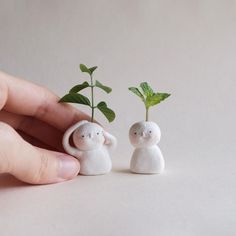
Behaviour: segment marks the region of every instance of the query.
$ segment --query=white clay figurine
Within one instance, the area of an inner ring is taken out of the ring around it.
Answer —
[[[135,149],[132,156],[130,163],[130,170],[135,173],[144,174],[157,174],[163,172],[165,166],[165,162],[162,153],[157,144],[159,143],[161,136],[161,132],[159,126],[154,122],[148,120],[148,116],[149,108],[159,103],[165,99],[170,96],[170,94],[164,93],[154,93],[152,89],[148,83],[144,82],[140,84],[142,91],[142,93],[138,88],[132,87],[128,89],[141,98],[145,105],[146,111],[146,121],[138,122],[131,126],[129,133],[129,138],[131,143]]]
[[[94,84],[92,76],[94,71],[97,67],[88,68],[82,64],[80,66],[81,71],[89,74],[91,83],[85,82],[81,84],[75,86],[70,90],[68,94],[61,98],[59,102],[77,103],[89,106],[92,110],[91,122],[84,120],[77,123],[70,127],[65,133],[63,137],[63,146],[65,150],[68,154],[72,155],[78,159],[80,163],[80,174],[85,175],[96,175],[105,174],[111,171],[112,165],[110,153],[116,146],[116,138],[104,130],[101,126],[94,122],[94,109],[97,108],[104,114],[107,119],[111,122],[115,119],[115,113],[109,108],[107,106],[105,102],[101,102],[94,106],[94,93],[93,91],[94,87],[100,88],[109,94],[111,92],[111,88],[108,87],[97,81]],[[91,101],[86,97],[78,92],[87,87],[91,87]],[[70,145],[70,139],[71,135],[73,140],[74,146]]]
[[[86,121],[80,121],[68,129],[65,133],[63,137],[63,146],[66,151],[71,155],[75,156],[80,162],[80,174],[85,175],[97,175],[109,173],[112,167],[112,164],[110,156],[110,152],[115,148],[116,144],[116,138],[107,132],[98,124]],[[72,134],[72,136],[75,147],[71,146],[69,142],[69,139]]]

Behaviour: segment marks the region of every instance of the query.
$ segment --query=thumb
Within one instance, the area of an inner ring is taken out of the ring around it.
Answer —
[[[0,173],[9,173],[13,175],[17,178],[25,182],[33,184],[45,184],[61,182],[67,180],[74,178],[78,174],[80,167],[79,162],[74,158],[68,155],[61,153],[38,148],[35,147],[23,140],[19,134],[10,126],[0,121]]]

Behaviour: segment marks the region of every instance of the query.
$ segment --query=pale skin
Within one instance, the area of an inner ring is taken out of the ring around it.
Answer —
[[[64,153],[61,142],[64,132],[72,125],[81,120],[90,120],[90,117],[69,104],[64,104],[58,103],[59,97],[51,92],[47,89],[24,80],[19,79],[2,72],[0,72],[0,174],[4,173],[8,173],[25,182],[33,184],[47,184],[61,182],[74,178],[79,173],[80,167],[79,162],[73,157]]]

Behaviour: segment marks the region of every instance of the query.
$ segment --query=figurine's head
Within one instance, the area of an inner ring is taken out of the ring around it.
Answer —
[[[76,129],[73,134],[73,141],[76,147],[81,150],[84,151],[96,149],[100,147],[104,144],[105,140],[103,133],[103,128],[97,124],[95,123],[87,122],[83,124]]]
[[[160,141],[161,133],[159,126],[155,123],[150,121],[146,122],[142,121],[143,122],[138,122],[131,126],[129,133],[129,136],[131,144],[135,147],[138,148],[148,147],[156,144]]]

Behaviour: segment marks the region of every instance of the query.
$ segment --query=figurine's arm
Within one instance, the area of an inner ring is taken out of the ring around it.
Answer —
[[[78,149],[76,148],[71,146],[69,142],[70,137],[75,130],[80,126],[85,123],[87,123],[87,121],[81,121],[79,122],[78,122],[72,126],[68,129],[66,131],[64,134],[63,139],[63,146],[65,150],[67,153],[76,157],[78,157],[83,153]]]
[[[107,147],[110,151],[111,150],[115,149],[115,148],[117,144],[117,139],[112,135],[105,131],[103,131],[103,132],[105,139],[105,143],[104,143]]]

